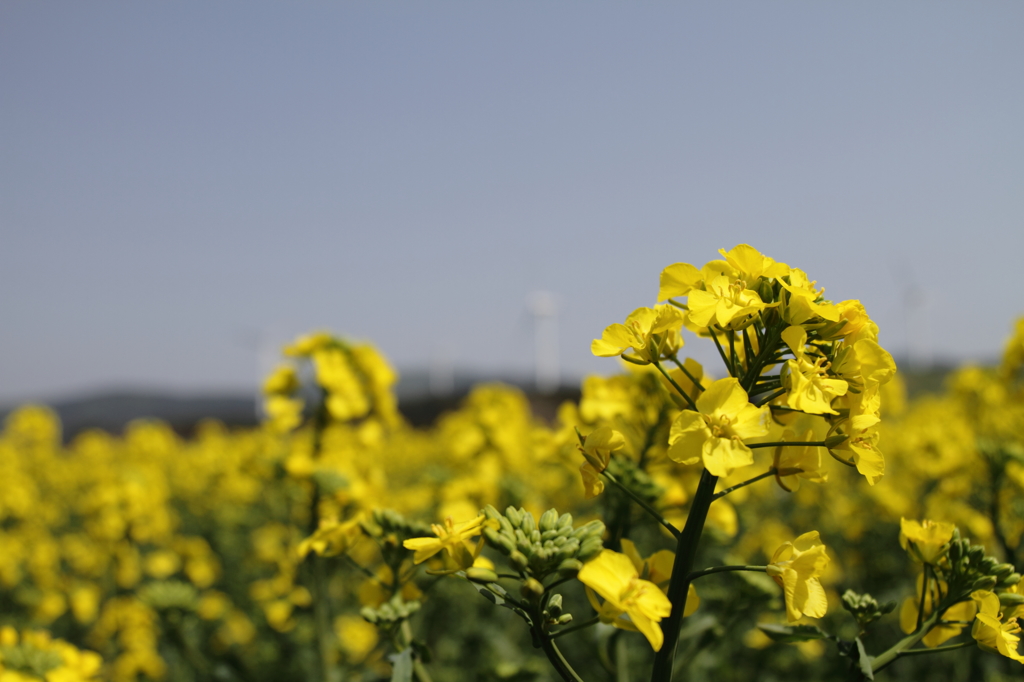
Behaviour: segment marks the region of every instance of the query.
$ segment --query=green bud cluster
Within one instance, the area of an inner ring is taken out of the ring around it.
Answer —
[[[198,603],[198,594],[196,589],[192,584],[176,580],[148,582],[138,590],[138,596],[144,603],[157,610],[179,609],[185,611],[194,611]]]
[[[859,594],[848,588],[842,596],[842,603],[844,608],[853,615],[862,631],[872,622],[893,611],[897,605],[897,601],[890,601],[880,605],[875,598],[868,594]]]
[[[948,575],[948,581],[951,586],[968,594],[976,590],[997,590],[1010,588],[1020,582],[1021,575],[1012,564],[999,562],[996,558],[986,555],[984,546],[971,544],[969,539],[961,539],[957,529],[948,545],[948,566],[944,567]]]
[[[52,650],[44,650],[38,649],[30,643],[24,642],[14,646],[6,646],[0,645],[0,657],[4,670],[13,673],[24,673],[41,679],[45,677],[48,672],[63,665],[63,658],[59,652]],[[15,674],[12,679],[25,679]]]
[[[665,492],[662,488],[652,481],[648,473],[638,466],[634,461],[624,457],[613,457],[609,463],[608,470],[617,478],[620,483],[646,502],[654,505]]]
[[[505,555],[517,571],[539,581],[552,574],[575,575],[585,562],[597,556],[603,548],[604,523],[593,521],[574,529],[572,516],[567,513],[560,516],[554,508],[547,511],[537,520],[527,511],[509,506],[504,515],[489,505],[483,510],[487,520],[499,523],[499,528],[485,527],[483,533],[488,545]]]
[[[375,625],[384,626],[394,625],[408,618],[414,613],[419,610],[421,605],[419,601],[404,601],[399,593],[388,601],[375,608],[371,607],[364,607],[360,612],[361,616],[367,621]]]
[[[405,539],[420,537],[432,537],[431,527],[423,523],[408,520],[396,511],[388,509],[378,509],[373,511],[372,518],[374,528],[370,531],[370,535],[379,536],[395,535],[400,538]]]

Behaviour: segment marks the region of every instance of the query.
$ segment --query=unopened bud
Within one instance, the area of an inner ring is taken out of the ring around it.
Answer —
[[[527,567],[529,563],[528,558],[521,552],[517,550],[513,550],[509,556],[509,560],[517,570],[524,571]]]
[[[997,582],[996,578],[992,576],[984,576],[977,579],[972,586],[972,591],[983,590],[990,590],[994,588]]]
[[[998,595],[1001,605],[1005,607],[1009,607],[1018,606],[1024,604],[1024,595],[1014,593],[1010,593],[1001,593]]]
[[[1012,564],[1006,563],[996,565],[990,573],[1002,581],[1007,576],[1015,572],[1015,568]]]
[[[572,614],[567,613],[563,614],[557,618],[556,623],[559,625],[564,625],[570,623],[573,619]]]
[[[583,563],[577,559],[570,558],[565,560],[560,563],[557,570],[560,572],[567,574],[574,574],[580,570],[583,566]]]
[[[555,530],[558,518],[558,512],[554,509],[548,509],[541,517],[539,521],[539,529],[543,532]]]
[[[522,585],[521,591],[524,596],[529,597],[538,597],[544,593],[544,587],[539,581],[531,577],[526,580]]]
[[[471,581],[479,583],[488,583],[497,581],[498,577],[495,571],[487,568],[477,567],[471,567],[466,570],[466,577]]]

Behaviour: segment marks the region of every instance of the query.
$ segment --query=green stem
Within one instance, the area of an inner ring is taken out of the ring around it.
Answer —
[[[548,635],[553,639],[556,638],[591,627],[601,621],[598,615],[592,618],[575,625],[561,629]]]
[[[718,478],[704,469],[692,502],[683,531],[678,537],[676,554],[668,591],[668,597],[672,605],[671,613],[668,618],[662,621],[664,640],[663,646],[655,655],[651,682],[670,682],[674,665],[675,654],[690,581],[689,575],[692,571],[700,538],[714,494]]]
[[[703,391],[704,389],[699,380],[686,368],[684,363],[680,363],[677,356],[674,355],[670,358],[679,369],[682,373],[686,375],[688,379],[692,382],[697,390]]]
[[[756,407],[761,407],[769,403],[773,400],[785,394],[788,389],[783,388],[763,398],[756,403]]]
[[[735,349],[735,332],[729,330],[729,343],[730,357],[733,367],[736,368],[740,367],[739,359]],[[750,361],[749,356],[746,360]]]
[[[655,509],[618,480],[615,476],[605,471],[600,473],[603,476],[631,499],[639,505],[668,530],[674,537],[679,538],[680,532],[671,524]]]
[[[615,650],[615,660],[616,682],[631,682],[630,670],[628,652],[628,643],[625,637],[622,636],[623,632],[616,633]]]
[[[376,582],[381,583],[380,578],[372,571],[366,567],[363,566],[357,562],[347,554],[343,553],[341,556],[349,565],[358,570],[368,577]]]
[[[898,657],[910,656],[915,655],[929,654],[938,652],[954,650],[966,647],[976,643],[974,640],[968,640],[960,643],[932,648],[912,649],[903,651],[898,654]]]
[[[658,361],[654,361],[653,364],[665,378],[679,393],[686,401],[692,410],[699,411],[694,400],[692,399],[664,369]]]
[[[922,583],[922,587],[916,624],[918,629],[920,628],[924,618],[924,613],[929,581],[929,568],[928,564],[924,564],[923,568]],[[937,604],[933,604],[935,607]]]
[[[773,467],[767,471],[759,475],[730,487],[715,494],[712,498],[716,500],[727,495],[736,490],[745,487],[777,473],[777,469]]]
[[[708,568],[703,570],[690,573],[689,577],[691,581],[707,575],[724,572],[740,571],[759,572],[763,573],[767,571],[767,566],[749,565],[734,565],[732,566],[721,566]]]
[[[730,361],[726,356],[725,351],[714,330],[709,325],[708,330],[718,350],[723,361],[731,376],[737,376]]]
[[[878,656],[872,657],[871,662],[872,673],[878,672],[892,663],[907,650],[919,642],[932,628],[939,618],[939,614],[943,609],[940,608],[935,610],[921,625],[915,632],[902,639],[885,652]]]
[[[558,673],[565,682],[583,682],[582,678],[576,673],[566,660],[552,638],[537,625],[535,624],[534,627],[535,636],[540,643],[542,649]],[[536,618],[535,623],[540,623]]]

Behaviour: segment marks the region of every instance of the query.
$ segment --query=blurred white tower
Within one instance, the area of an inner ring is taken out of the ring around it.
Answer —
[[[429,370],[428,383],[430,395],[437,397],[444,397],[452,395],[455,389],[455,380],[454,367],[450,355],[445,348],[436,346],[432,355]]]
[[[535,366],[535,381],[538,392],[547,394],[555,392],[560,384],[560,375],[558,341],[558,301],[552,293],[538,290],[530,295],[527,302],[528,309],[533,319],[534,331]]]

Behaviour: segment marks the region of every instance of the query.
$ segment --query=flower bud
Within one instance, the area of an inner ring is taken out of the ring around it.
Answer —
[[[531,577],[526,580],[522,585],[521,590],[523,596],[530,598],[534,598],[538,597],[544,593],[544,587],[539,581]]]
[[[1024,595],[1013,593],[1000,593],[998,596],[1001,605],[1005,607],[1012,607],[1024,604]]]
[[[473,582],[484,583],[494,582],[498,580],[498,577],[494,570],[480,567],[471,567],[466,570],[466,577]]]
[[[1000,584],[1006,587],[1011,587],[1018,584],[1021,579],[1021,574],[1015,572],[1006,577]]]
[[[575,574],[582,568],[583,564],[579,559],[571,558],[562,561],[558,567],[558,571],[564,574],[569,575]]]
[[[558,512],[554,509],[548,509],[541,517],[539,521],[539,529],[543,532],[555,530],[558,518]]]
[[[526,556],[522,552],[515,550],[510,553],[509,559],[516,569],[521,571],[525,571],[529,562]]]
[[[971,591],[983,590],[991,590],[995,587],[997,580],[992,576],[984,576],[977,579],[972,586]]]
[[[562,613],[562,606],[563,602],[561,594],[555,594],[549,599],[546,611],[551,618],[558,618]]]

